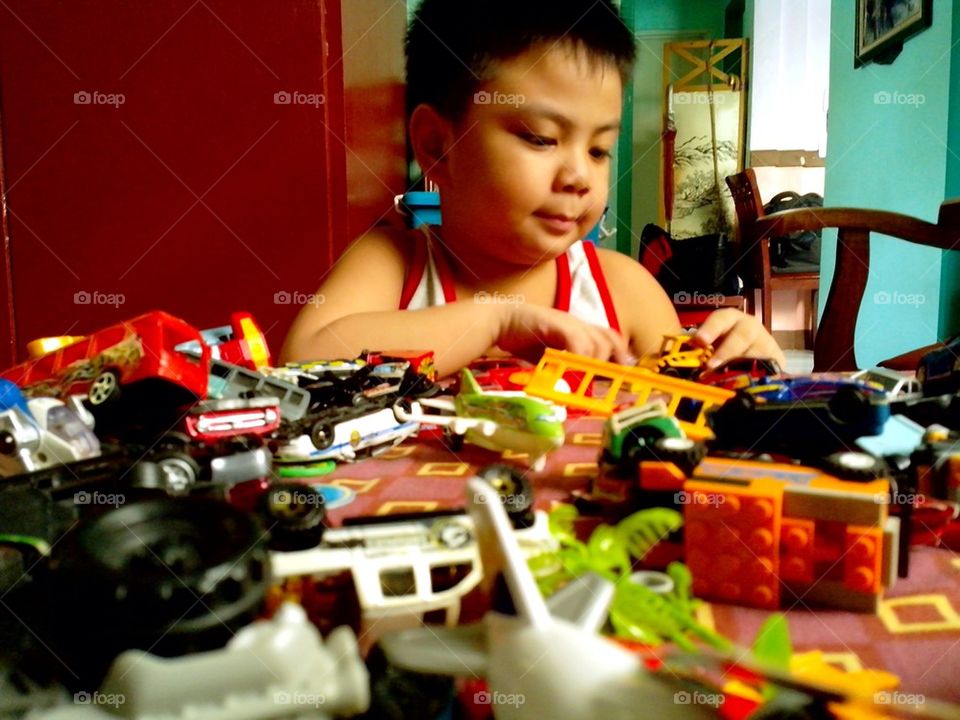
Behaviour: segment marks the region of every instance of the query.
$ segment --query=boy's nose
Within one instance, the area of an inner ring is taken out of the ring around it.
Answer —
[[[573,162],[563,162],[559,168],[556,179],[556,185],[555,189],[564,192],[573,192],[579,195],[583,195],[589,191],[590,185],[586,169]]]

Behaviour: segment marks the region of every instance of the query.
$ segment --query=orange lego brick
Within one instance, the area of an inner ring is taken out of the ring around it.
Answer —
[[[849,588],[863,592],[877,592],[881,590],[883,577],[882,568],[882,555],[884,544],[883,529],[878,527],[848,526],[846,530],[843,583]]]
[[[783,518],[781,524],[780,547],[780,576],[783,580],[810,583],[814,578],[814,552],[815,524],[813,520],[793,518]]]
[[[783,485],[775,481],[759,479],[736,486],[724,483],[689,481],[684,485],[683,504],[685,516],[685,558],[692,574],[694,594],[701,597],[768,609],[778,608],[780,599],[779,570],[779,548]]]

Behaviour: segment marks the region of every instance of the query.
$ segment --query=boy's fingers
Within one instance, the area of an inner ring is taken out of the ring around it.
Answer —
[[[725,310],[719,310],[710,314],[698,329],[693,339],[698,344],[704,347],[710,346],[715,342],[717,338],[724,336],[728,331],[736,325],[738,318],[737,314],[728,312]]]

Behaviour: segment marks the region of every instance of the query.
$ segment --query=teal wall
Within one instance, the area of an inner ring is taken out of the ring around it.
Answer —
[[[672,30],[704,30],[712,37],[721,39],[724,35],[724,26],[726,3],[715,0],[644,0],[635,4],[634,17],[634,26],[637,31]]]
[[[880,208],[934,221],[946,193],[948,123],[951,107],[950,93],[952,51],[956,24],[950,0],[934,0],[934,26],[907,40],[901,54],[891,66],[872,63],[858,69],[853,69],[854,13],[850,0],[834,0],[832,7],[832,35],[830,71],[830,92],[825,205]],[[941,251],[880,237],[871,244],[871,270],[857,326],[856,353],[861,367],[937,340],[940,318]],[[833,276],[836,233],[824,236],[821,277],[821,305]]]

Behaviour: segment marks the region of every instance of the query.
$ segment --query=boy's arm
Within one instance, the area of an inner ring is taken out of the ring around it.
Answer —
[[[679,334],[681,327],[675,309],[663,289],[644,267],[628,256],[610,250],[598,249],[598,256],[614,302],[622,332],[638,357],[658,352],[663,334]],[[765,329],[759,319],[732,308],[725,308],[711,313],[698,330],[694,339],[704,346],[713,345],[715,352],[708,362],[708,367],[715,367],[730,359],[743,356],[774,359],[785,368],[784,354],[773,338]]]
[[[588,325],[558,310],[528,305],[484,304],[464,301],[413,311],[397,310],[405,276],[407,250],[402,234],[391,230],[376,230],[360,238],[342,255],[316,294],[316,302],[305,306],[294,321],[281,351],[280,362],[355,357],[364,349],[393,349],[434,350],[438,374],[446,375],[458,370],[496,345],[507,351],[536,361],[546,345],[568,349],[577,353],[605,359],[612,357],[622,362],[628,353],[625,343],[611,330]]]
[[[611,295],[624,338],[628,341],[632,352],[638,358],[659,352],[664,335],[680,333],[682,329],[676,311],[662,287],[644,267],[628,256],[615,251],[599,248],[597,252],[601,267]]]

